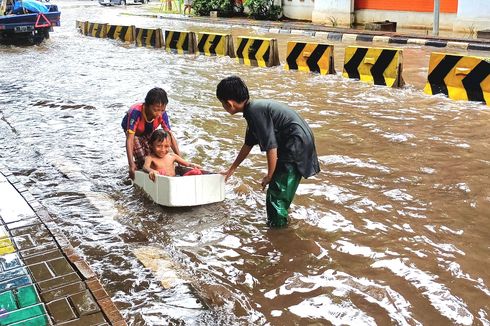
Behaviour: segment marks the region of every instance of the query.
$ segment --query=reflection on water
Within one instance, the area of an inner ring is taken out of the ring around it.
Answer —
[[[441,96],[426,96],[420,91],[429,50],[406,47],[405,79],[410,85],[402,89],[376,87],[345,79],[339,75],[321,76],[283,70],[282,66],[265,70],[238,65],[233,59],[173,55],[157,50],[121,46],[118,42],[82,37],[75,32],[74,19],[106,20],[123,18],[114,15],[123,8],[103,8],[88,2],[60,2],[64,22],[47,43],[33,48],[0,47],[0,108],[1,160],[55,216],[79,253],[88,260],[131,325],[185,324],[190,325],[269,324],[275,325],[372,324],[430,325],[451,324],[490,324],[489,247],[488,212],[490,208],[489,109],[477,103],[451,101]],[[120,120],[129,105],[141,99],[152,86],[163,86],[171,97],[168,109],[183,154],[208,169],[218,171],[230,165],[243,141],[245,122],[241,117],[229,116],[222,110],[214,94],[217,81],[230,74],[238,74],[248,82],[252,97],[268,97],[287,102],[304,116],[314,129],[322,173],[301,183],[291,209],[291,226],[276,231],[265,227],[265,197],[260,188],[260,177],[266,171],[265,156],[255,149],[226,186],[226,201],[196,208],[170,209],[153,204],[142,192],[126,183],[127,168]],[[182,28],[184,23],[124,16],[134,24]],[[336,56],[342,58],[342,44],[337,44]],[[341,60],[337,60],[337,71],[341,71]]]

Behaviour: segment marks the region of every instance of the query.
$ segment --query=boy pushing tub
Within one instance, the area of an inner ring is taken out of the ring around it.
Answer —
[[[261,151],[266,151],[268,172],[262,179],[261,183],[263,190],[269,184],[266,196],[267,225],[277,227],[286,226],[288,222],[288,209],[293,199],[301,178],[307,178],[316,174],[320,171],[314,140],[313,132],[305,121],[298,113],[282,103],[271,100],[250,100],[247,86],[238,76],[233,76],[223,79],[217,86],[216,95],[225,110],[232,115],[242,113],[247,122],[247,128],[244,142],[239,153],[230,168],[225,172],[225,181],[229,178],[240,164],[247,157],[254,145],[259,144]]]

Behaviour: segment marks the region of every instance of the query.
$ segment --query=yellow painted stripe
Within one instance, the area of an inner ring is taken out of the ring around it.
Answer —
[[[270,50],[271,44],[270,40],[263,40],[262,43],[259,48],[256,55],[257,61],[258,66],[263,67],[267,67],[268,62],[265,61],[264,54],[268,51],[266,50]],[[271,51],[269,51],[269,57],[272,55]]]
[[[457,65],[451,69],[451,70],[444,79],[445,84],[447,85],[448,93],[448,97],[452,99],[459,100],[468,100],[468,96],[463,84],[462,81],[482,60],[472,57],[464,57],[458,61]]]
[[[253,41],[249,39],[245,41],[246,43],[246,44],[243,51],[243,56],[244,56],[243,60],[245,65],[247,65],[252,66],[251,61],[249,57],[249,52],[251,44],[252,46]]]

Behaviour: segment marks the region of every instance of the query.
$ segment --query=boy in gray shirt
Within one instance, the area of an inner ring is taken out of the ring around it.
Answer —
[[[316,174],[320,171],[313,134],[308,125],[300,115],[286,105],[272,100],[250,100],[247,86],[238,76],[232,76],[224,79],[218,84],[216,94],[224,109],[231,114],[242,112],[247,122],[247,128],[245,138],[245,142],[235,160],[226,173],[225,180],[229,178],[240,164],[247,157],[254,145],[259,144],[261,151],[266,151],[268,170],[267,175],[263,177],[261,184],[264,190],[269,185],[266,197],[266,205],[268,220],[267,225],[277,227],[286,226],[288,222],[288,209],[293,199],[301,178],[307,178]]]

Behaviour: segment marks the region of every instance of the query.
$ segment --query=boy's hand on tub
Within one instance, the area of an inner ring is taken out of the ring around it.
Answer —
[[[149,174],[149,179],[153,181],[154,183],[155,181],[157,172],[153,170],[154,171],[150,171]]]

